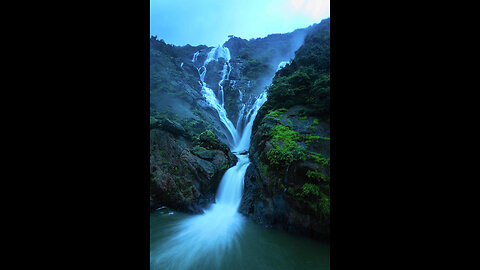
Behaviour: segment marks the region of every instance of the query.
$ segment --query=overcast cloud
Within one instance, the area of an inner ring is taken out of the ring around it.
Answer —
[[[330,0],[150,0],[150,33],[170,44],[183,46],[187,44],[194,45],[204,44],[210,46],[222,44],[228,39],[228,35],[232,35],[247,39],[263,37],[273,33],[287,33],[299,28],[303,28],[308,26],[330,16]]]

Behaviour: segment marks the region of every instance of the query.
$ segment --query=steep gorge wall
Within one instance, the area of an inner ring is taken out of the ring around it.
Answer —
[[[329,122],[329,19],[318,24],[286,34],[274,34],[260,39],[246,40],[232,36],[224,45],[231,53],[229,78],[222,83],[225,97],[225,108],[234,126],[242,112],[242,101],[254,102],[254,97],[263,91],[274,80],[268,91],[268,100],[260,110],[254,123],[250,151],[251,164],[248,168],[240,211],[260,224],[282,227],[288,231],[308,235],[315,239],[328,238],[329,232],[330,131]],[[214,194],[223,173],[237,161],[230,152],[217,114],[205,101],[201,94],[201,85],[198,70],[212,48],[204,46],[172,46],[152,38],[151,68],[151,207],[165,206],[187,212],[201,212],[201,208],[214,201]],[[206,84],[218,95],[223,63],[221,59],[207,64]],[[279,62],[291,60],[289,64],[277,72]],[[299,48],[306,36],[305,45]]]
[[[240,211],[257,222],[269,226],[280,227],[291,232],[307,235],[316,239],[329,239],[330,229],[330,56],[330,20],[324,20],[306,37],[304,45],[298,49],[292,62],[277,72],[272,84],[268,90],[268,100],[261,108],[254,123],[250,153],[252,164],[248,169],[245,179],[245,191]]]

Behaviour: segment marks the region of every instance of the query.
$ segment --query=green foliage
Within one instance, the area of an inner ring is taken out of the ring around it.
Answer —
[[[330,199],[328,195],[323,192],[320,186],[315,184],[305,183],[301,188],[301,192],[295,193],[296,199],[300,201],[307,205],[310,210],[316,215],[323,217],[324,220],[329,219],[330,213]],[[289,189],[289,194],[293,195],[293,188],[291,192]]]
[[[296,52],[291,64],[287,65],[276,73],[271,86],[267,89],[269,98],[264,106],[271,110],[278,108],[289,108],[295,105],[304,105],[311,109],[307,112],[312,115],[316,115],[326,119],[330,113],[330,20],[323,20],[310,35],[307,36],[304,43]]]
[[[321,153],[310,152],[307,156],[307,158],[313,159],[315,162],[323,166],[331,164],[330,163],[330,158],[328,158],[324,157]]]
[[[246,63],[244,68],[244,72],[246,79],[251,80],[255,80],[262,76],[267,71],[269,67],[265,64],[262,62],[257,61],[255,58],[249,58],[247,63]]]
[[[307,183],[302,186],[302,191],[301,193],[297,193],[296,195],[302,197],[307,197],[310,195],[319,196],[320,194],[320,188],[316,185],[315,185]]]
[[[311,179],[315,180],[319,182],[328,182],[329,180],[330,179],[321,173],[317,171],[308,170],[306,174],[306,176],[310,179]]]
[[[210,130],[206,130],[194,138],[194,143],[198,146],[203,147],[201,148],[211,150],[214,149],[218,149],[221,144],[221,143],[215,134]]]
[[[287,109],[283,108],[281,108],[277,110],[270,110],[268,114],[266,115],[272,117],[277,117],[281,115],[287,111]]]
[[[150,125],[151,127],[157,124],[158,123],[158,119],[157,119],[154,117],[150,116]]]
[[[193,143],[195,146],[199,146],[207,150],[219,150],[224,152],[224,153],[228,155],[229,151],[228,146],[221,142],[214,133],[210,130],[206,130],[193,138]],[[211,156],[211,154],[205,152],[203,156]],[[201,149],[202,148],[197,148],[197,151]]]
[[[300,139],[300,135],[296,132],[292,130],[289,126],[281,125],[276,125],[271,129],[272,141],[277,144],[283,142],[283,144],[288,146],[292,145],[296,145],[296,142]]]
[[[271,142],[273,147],[267,153],[267,158],[271,166],[277,168],[284,168],[292,162],[296,160],[305,160],[305,149],[297,144],[300,139],[300,135],[289,127],[284,125],[276,125],[270,130],[272,138]]]
[[[268,114],[266,115],[265,116],[266,119],[270,119],[276,121],[274,122],[280,123],[280,119],[277,117],[279,117],[287,111],[289,111],[288,110],[284,108],[281,108],[277,110],[270,110]]]
[[[258,164],[259,172],[261,175],[262,179],[266,179],[268,178],[269,166],[267,164],[263,164],[260,160]]]
[[[305,137],[305,142],[306,144],[310,144],[311,142],[315,140],[319,140],[321,138],[320,136],[312,135],[308,135],[306,136]]]

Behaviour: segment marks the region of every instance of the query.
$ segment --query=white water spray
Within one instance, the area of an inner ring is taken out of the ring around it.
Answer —
[[[254,102],[243,103],[239,115],[236,128],[228,117],[224,107],[222,82],[227,79],[231,71],[230,60],[230,53],[228,48],[218,46],[210,51],[204,63],[198,70],[201,81],[203,96],[210,106],[216,110],[221,121],[225,126],[232,139],[230,146],[231,151],[237,156],[238,160],[235,166],[228,169],[223,176],[219,185],[216,195],[216,202],[201,215],[197,215],[183,221],[171,232],[172,236],[165,242],[158,254],[151,254],[153,265],[159,266],[163,269],[194,269],[207,260],[219,267],[223,262],[223,255],[234,247],[245,219],[238,211],[241,201],[244,183],[244,177],[250,162],[247,151],[250,145],[250,139],[253,123],[259,109],[267,99],[266,91],[259,95]],[[208,88],[204,80],[206,73],[206,65],[212,61],[218,61],[219,58],[224,58],[225,62],[222,72],[222,78],[219,83],[222,101],[220,102],[212,89]],[[193,57],[192,61],[195,62],[198,56],[198,51]],[[243,130],[240,135],[240,129],[244,126]]]
[[[192,60],[192,62],[195,62],[196,61],[199,54],[199,51],[198,51],[194,53]]]
[[[276,72],[277,71],[281,69],[287,65],[288,64],[290,64],[290,61],[283,61],[279,63],[277,67],[277,68]]]

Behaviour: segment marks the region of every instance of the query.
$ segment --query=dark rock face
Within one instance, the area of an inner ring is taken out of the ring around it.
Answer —
[[[150,133],[151,153],[150,168],[151,188],[150,205],[152,209],[165,206],[171,209],[201,214],[203,208],[214,201],[219,182],[227,169],[236,163],[236,158],[227,147],[228,138],[223,133],[227,131],[218,118],[218,114],[202,97],[200,79],[197,69],[202,66],[211,48],[204,46],[186,46],[182,47],[167,45],[163,41],[151,40],[151,98]],[[269,111],[281,108],[275,104],[267,109],[263,106],[254,122],[249,153],[251,164],[246,171],[244,193],[239,211],[256,222],[266,226],[282,228],[290,232],[307,235],[316,239],[329,238],[329,184],[330,132],[328,120],[302,113],[313,109],[302,106],[291,106],[280,112]],[[225,100],[224,106],[231,121],[236,126],[244,102],[253,103],[255,99],[271,81],[281,61],[287,61],[296,56],[293,52],[302,44],[305,36],[318,26],[313,26],[306,29],[300,29],[288,34],[274,34],[264,38],[249,40],[233,37],[223,45],[229,48],[231,56],[229,76],[222,84]],[[207,64],[205,83],[221,98],[218,82],[222,77],[223,59]],[[291,147],[291,141],[295,141],[295,148],[282,152],[282,148]],[[306,100],[311,97],[296,95],[299,100]],[[245,127],[236,127],[240,132]]]
[[[158,129],[151,129],[150,134],[151,153],[150,160],[151,193],[150,202],[152,210],[161,206],[167,206],[171,209],[195,213],[201,213],[203,208],[214,202],[214,196],[221,178],[226,170],[235,164],[234,155],[225,153],[223,146],[219,149],[208,149],[200,148],[200,151],[196,150],[190,141],[181,138],[177,138],[178,134],[171,134],[169,126],[169,131]],[[226,146],[219,142],[220,145]]]
[[[176,136],[178,136],[182,135],[186,133],[185,129],[179,124],[174,121],[167,119],[163,119],[161,122],[161,124],[164,130],[165,130]]]
[[[252,163],[246,171],[244,193],[239,211],[252,218],[255,222],[271,227],[279,227],[293,233],[305,235],[317,239],[329,239],[329,211],[327,216],[321,207],[327,207],[323,204],[316,202],[324,199],[320,195],[324,193],[329,194],[328,182],[308,177],[310,171],[329,181],[329,163],[323,165],[319,163],[318,159],[312,158],[321,156],[329,160],[330,154],[329,125],[313,117],[302,117],[299,112],[305,108],[296,105],[277,117],[268,117],[265,112],[259,113],[252,135],[252,141],[250,149],[250,158]],[[267,157],[269,152],[273,147],[274,142],[271,133],[274,126],[282,125],[288,127],[299,135],[299,144],[307,155],[304,159],[294,160],[282,169],[275,169]],[[315,188],[309,193],[309,187]]]
[[[245,190],[241,208],[242,212],[258,222],[270,226],[277,226],[292,232],[307,235],[315,239],[329,239],[330,229],[330,106],[330,57],[330,20],[324,20],[313,28],[305,38],[305,42],[295,53],[295,58],[287,65],[276,73],[274,80],[268,91],[268,99],[259,111],[253,126],[250,150],[251,165],[245,179]],[[282,38],[276,34],[262,41],[263,45]]]

